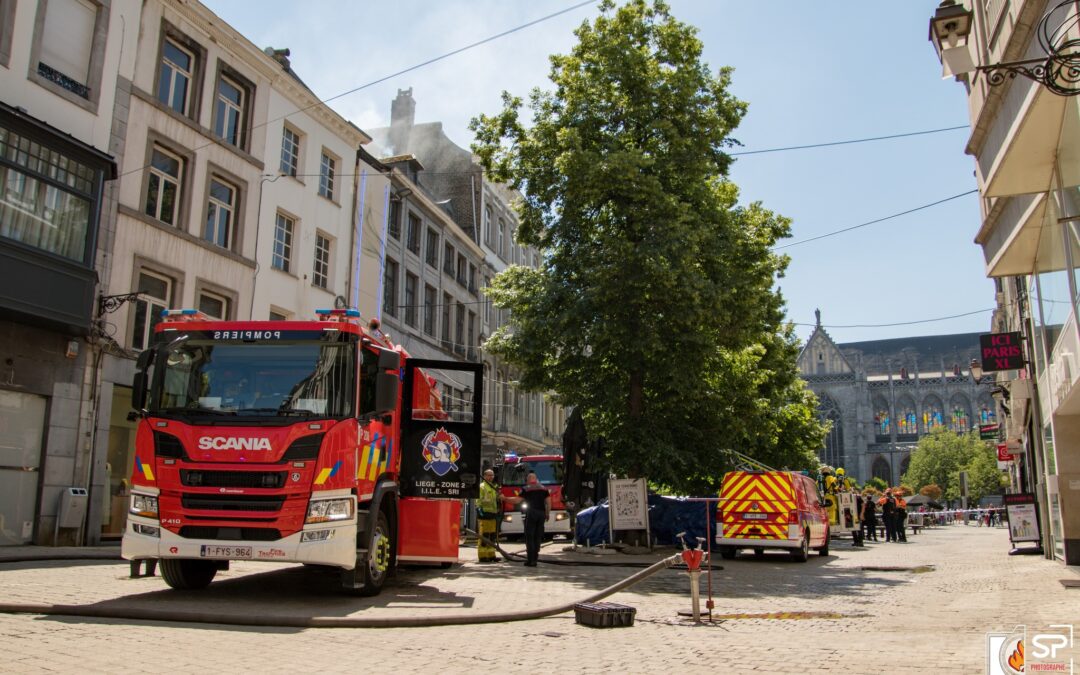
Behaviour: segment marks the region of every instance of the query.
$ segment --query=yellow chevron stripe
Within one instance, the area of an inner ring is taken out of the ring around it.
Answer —
[[[373,447],[373,455],[369,465],[366,479],[373,481],[378,476],[379,468],[380,470],[382,447]]]
[[[322,469],[318,475],[314,482],[315,485],[320,485],[324,484],[332,472],[332,468],[328,467]]]
[[[727,476],[722,487],[721,497],[730,498],[741,489],[741,488],[752,476],[743,472],[733,472]]]
[[[155,481],[154,474],[149,462],[143,462],[142,465],[144,475],[147,481]]]

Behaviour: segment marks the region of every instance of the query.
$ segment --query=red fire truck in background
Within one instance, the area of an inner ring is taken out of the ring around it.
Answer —
[[[121,553],[128,560],[157,559],[166,582],[175,589],[205,588],[230,560],[296,562],[341,568],[343,588],[362,595],[376,595],[397,563],[450,563],[458,561],[460,500],[478,495],[480,460],[480,414],[476,402],[482,400],[482,370],[478,364],[413,359],[379,330],[377,320],[364,327],[357,310],[319,310],[317,321],[213,321],[195,310],[167,310],[155,330],[155,342],[138,357],[132,402],[139,418],[128,521]],[[440,387],[452,385],[475,395],[462,406],[443,406]]]
[[[514,497],[519,495],[529,473],[535,471],[539,482],[547,488],[551,497],[551,508],[548,519],[545,524],[545,535],[572,534],[571,519],[563,500],[564,459],[562,455],[531,455],[519,456],[513,452],[503,456],[502,464],[497,474],[501,493],[506,497]],[[504,501],[501,534],[515,536],[524,534],[524,525],[520,508]]]

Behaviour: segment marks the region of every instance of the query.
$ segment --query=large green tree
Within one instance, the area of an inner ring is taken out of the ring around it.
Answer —
[[[475,150],[492,178],[509,183],[526,195],[519,205],[518,241],[544,251],[542,269],[513,266],[496,277],[487,293],[498,306],[510,308],[512,318],[484,346],[519,366],[521,387],[554,393],[560,404],[581,407],[591,435],[605,436],[612,468],[692,493],[715,489],[727,464],[725,449],[736,449],[777,466],[816,467],[813,450],[822,446],[824,430],[814,414],[816,400],[796,374],[797,345],[791,327],[783,323],[783,299],[773,286],[789,261],[772,250],[778,239],[789,235],[789,222],[758,205],[738,206],[736,186],[727,178],[731,135],[747,108],[729,92],[730,70],[712,73],[702,61],[696,30],[675,20],[664,3],[635,0],[619,8],[603,2],[600,17],[575,31],[579,41],[569,54],[551,57],[553,91],[533,90],[530,95],[531,126],[521,121],[522,100],[504,92],[502,113],[474,118]]]
[[[936,485],[946,499],[955,500],[960,498],[960,486],[959,475],[962,470],[968,472],[968,484],[969,500],[974,501],[986,495],[999,494],[1007,482],[1007,477],[997,468],[995,451],[988,443],[979,439],[977,433],[959,434],[945,430],[940,430],[921,438],[911,457],[908,470],[901,480],[919,490],[928,485]]]

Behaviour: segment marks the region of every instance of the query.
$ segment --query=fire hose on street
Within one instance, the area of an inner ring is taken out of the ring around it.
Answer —
[[[90,618],[138,620],[208,624],[310,628],[395,628],[498,623],[539,619],[572,611],[576,604],[594,602],[619,592],[681,562],[683,556],[676,554],[662,559],[642,570],[618,582],[580,600],[540,609],[494,613],[399,617],[301,617],[257,615],[225,615],[218,612],[196,612],[144,607],[122,607],[99,605],[73,605],[34,603],[0,603],[0,613],[57,616],[73,616]]]

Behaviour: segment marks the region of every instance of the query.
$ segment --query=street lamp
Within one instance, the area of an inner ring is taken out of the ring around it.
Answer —
[[[976,359],[972,358],[970,362],[969,367],[971,376],[977,385],[980,382],[983,374],[983,369],[980,362]]]
[[[1046,57],[986,65],[976,65],[972,53],[972,45],[969,40],[971,33],[973,13],[955,0],[942,0],[930,22],[929,39],[934,45],[943,66],[943,79],[974,71],[985,73],[990,86],[997,86],[1020,75],[1039,83],[1060,96],[1074,96],[1080,94],[1080,38],[1068,35],[1080,18],[1080,10],[1075,0],[1060,0],[1043,17],[1037,27],[1037,37]]]

